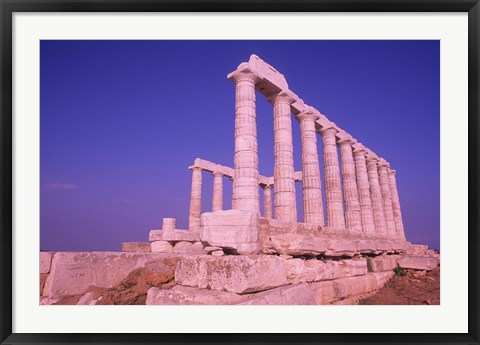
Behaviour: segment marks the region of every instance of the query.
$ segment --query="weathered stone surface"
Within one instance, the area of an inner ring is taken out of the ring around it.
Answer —
[[[172,253],[173,251],[173,247],[169,242],[165,241],[156,241],[151,243],[151,252],[156,253]]]
[[[239,294],[266,290],[287,284],[285,261],[275,256],[235,256],[234,255],[217,257],[207,256],[185,257],[181,258],[177,266],[175,274],[175,280],[177,284],[214,290],[234,292]]]
[[[190,242],[199,242],[200,238],[198,232],[183,230],[175,229],[177,230],[166,232],[164,232],[162,238],[164,241],[175,242],[185,241]]]
[[[161,241],[163,236],[163,230],[151,230],[149,233],[149,241],[152,242],[157,241]]]
[[[241,300],[238,304],[245,305],[312,305],[316,304],[312,291],[308,284],[302,283],[301,284],[291,285],[261,292],[250,295]]]
[[[143,253],[96,252],[57,252],[53,257],[51,271],[46,281],[43,293],[45,297],[49,297],[52,299],[68,295],[78,295],[83,293],[91,286],[110,288],[120,283],[129,273],[138,268],[143,267],[153,261],[157,264],[163,260],[166,266],[170,266],[175,264],[177,258],[165,254]]]
[[[398,265],[402,268],[408,269],[423,270],[433,270],[438,264],[437,260],[427,255],[423,256],[418,256],[409,255],[401,257],[398,261]]]
[[[372,258],[368,257],[368,268],[370,272],[376,272],[391,271],[395,268],[397,267],[397,261],[399,257],[398,255],[381,255],[383,256],[379,256]]]
[[[42,274],[51,272],[50,271],[51,261],[52,257],[52,253],[48,252],[40,252],[40,273]]]
[[[292,233],[288,233],[284,234],[266,236],[262,235],[260,238],[260,245],[262,253],[270,254],[277,253],[291,255],[315,255],[324,254],[328,249],[328,241],[324,239]]]
[[[313,259],[309,260],[293,259],[286,261],[287,276],[289,283],[296,284],[294,283],[311,282],[329,280],[359,275],[367,274],[367,264],[366,259],[362,258],[358,259],[354,259],[337,261],[328,260],[322,261]]]
[[[150,252],[151,250],[151,246],[149,242],[123,242],[122,245],[122,252]]]
[[[380,289],[394,274],[394,272],[379,272],[377,273],[369,273],[365,275],[339,279],[335,280],[310,283],[311,288],[317,304],[328,304],[354,296],[364,294],[374,290]]]
[[[357,245],[357,250],[359,253],[368,254],[374,253],[379,250],[378,249],[375,241],[366,239],[364,241],[363,239],[361,240],[356,241]],[[372,219],[373,221],[373,216]]]
[[[224,254],[223,250],[216,250],[218,251],[214,251],[210,254],[213,254],[211,255],[217,257],[219,256],[223,256]]]
[[[226,211],[209,212],[201,214],[201,220],[200,237],[203,242],[207,242],[210,246],[214,246],[236,250],[239,254],[252,254],[258,252],[258,231],[257,227],[258,213],[252,211],[228,210]]]
[[[406,254],[413,255],[415,255],[426,254],[428,250],[428,245],[422,245],[414,244],[410,244],[406,249]]]
[[[357,243],[350,238],[341,239],[343,238],[336,239],[332,239],[328,241],[328,249],[325,253],[325,256],[329,256],[333,257],[340,256],[346,256],[353,257],[357,252]]]
[[[190,242],[179,242],[177,243],[176,243],[173,249],[174,254],[175,253],[182,254],[204,254],[204,249],[203,245],[199,242],[192,243]]]
[[[224,305],[233,304],[240,300],[240,295],[234,293],[222,291],[201,289],[183,286],[175,286],[170,289],[162,289],[153,287],[148,290],[147,296],[146,305]]]

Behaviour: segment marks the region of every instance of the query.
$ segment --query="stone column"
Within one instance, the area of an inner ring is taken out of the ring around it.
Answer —
[[[251,73],[244,71],[239,71],[230,77],[236,84],[236,102],[235,133],[234,174],[232,200],[232,208],[237,210],[252,211],[259,213],[258,166],[258,149],[257,138],[255,84],[258,80],[258,77]]]
[[[284,92],[280,92],[270,99],[274,106],[274,207],[275,219],[288,223],[296,223],[297,219],[296,208],[295,185],[294,174],[293,145],[290,103],[292,103],[291,97]]]
[[[356,178],[355,165],[352,149],[354,142],[352,139],[347,138],[338,141],[340,149],[341,165],[343,184],[343,191],[345,207],[345,215],[346,227],[349,233],[353,235],[360,235],[362,232],[362,227],[361,210],[358,190]]]
[[[371,237],[375,236],[375,226],[372,206],[370,192],[370,186],[368,178],[366,162],[365,156],[366,152],[360,145],[359,148],[355,148],[353,152],[355,161],[356,177],[357,184],[361,211],[362,225],[363,233],[367,236]]]
[[[323,139],[325,185],[327,216],[327,226],[340,230],[345,230],[345,222],[343,210],[343,206],[341,185],[339,165],[336,143],[336,139],[335,135],[338,130],[333,127],[325,127],[320,130]]]
[[[367,168],[370,187],[370,192],[374,217],[376,232],[376,236],[385,238],[387,235],[387,229],[384,210],[383,199],[380,187],[378,174],[377,163],[377,158],[368,155],[366,159],[367,163]]]
[[[395,225],[396,227],[397,238],[399,239],[406,240],[400,205],[397,186],[396,177],[396,170],[389,170],[388,172],[389,182],[392,200],[392,205]]]
[[[267,219],[271,219],[272,217],[272,202],[271,189],[272,189],[271,185],[265,185],[264,190],[264,217]]]
[[[315,121],[317,117],[311,110],[307,110],[297,115],[300,123],[302,150],[302,182],[303,200],[304,222],[309,224],[318,225],[324,225],[324,215],[319,164],[317,141],[317,135],[315,125]]]
[[[199,231],[200,227],[201,210],[202,176],[202,169],[197,166],[192,166],[188,169],[192,170],[192,174],[191,197],[190,201],[189,222],[189,230],[194,231]]]
[[[212,212],[218,211],[223,209],[223,174],[219,172],[213,172],[214,179],[213,184],[212,208]]]
[[[396,238],[396,230],[392,206],[392,201],[389,182],[388,173],[387,173],[389,168],[388,164],[385,160],[381,159],[378,164],[379,181],[382,194],[383,203],[384,205],[385,219],[387,227],[387,237],[392,238]]]

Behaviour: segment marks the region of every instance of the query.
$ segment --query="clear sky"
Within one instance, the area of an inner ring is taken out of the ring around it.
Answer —
[[[385,158],[397,172],[397,181],[407,239],[414,243],[423,243],[439,249],[440,237],[440,41],[280,41],[41,41],[41,112],[40,116],[41,184],[41,250],[67,251],[120,250],[121,241],[148,241],[148,230],[161,228],[163,217],[177,217],[177,228],[187,229],[191,181],[191,171],[187,169],[197,156],[233,168],[235,100],[235,85],[225,77],[252,54],[256,54],[284,74],[291,90],[380,156]],[[273,107],[257,92],[257,121],[260,175],[273,176]],[[202,212],[210,211],[213,176],[204,171]],[[295,170],[301,170],[301,151],[299,126],[292,116]],[[224,177],[224,209],[231,209],[231,181]],[[302,221],[301,185],[297,183],[298,218]],[[322,150],[318,136],[320,159]]]

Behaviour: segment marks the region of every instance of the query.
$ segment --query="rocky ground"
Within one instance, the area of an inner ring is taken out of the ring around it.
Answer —
[[[374,296],[360,300],[358,304],[371,305],[440,305],[440,266],[437,266],[433,271],[397,270],[397,274],[381,289]]]
[[[155,286],[162,288],[167,289],[175,285],[174,278],[174,270],[168,270],[160,273],[144,268],[139,268],[132,272],[130,275],[114,288],[103,288],[93,287],[89,288],[86,294],[70,296],[66,296],[55,303],[61,305],[76,305],[82,297],[81,304],[89,304],[89,301],[96,300],[96,304],[113,305],[141,305],[145,304],[147,292],[150,287]],[[395,276],[381,289],[375,295],[360,300],[358,304],[369,305],[404,305],[421,304],[426,305],[433,304],[440,304],[440,266],[431,271],[424,271],[406,270],[398,269]]]

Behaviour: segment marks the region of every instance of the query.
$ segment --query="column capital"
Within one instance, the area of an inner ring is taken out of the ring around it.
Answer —
[[[379,168],[382,169],[388,169],[390,167],[388,162],[384,159],[383,158],[379,158],[378,163],[377,163]]]
[[[203,170],[203,168],[199,166],[195,165],[191,165],[193,166],[189,166],[188,169],[193,171],[194,170]]]
[[[361,155],[365,156],[366,154],[366,149],[364,145],[358,142],[354,144],[353,145],[353,152],[354,156],[358,156]]]
[[[340,146],[345,145],[353,146],[357,141],[357,140],[352,137],[348,138],[347,136],[346,138],[342,138],[337,141],[337,142]]]
[[[346,144],[352,145],[357,142],[355,138],[354,138],[348,133],[345,130],[341,129],[340,129],[336,135],[337,139],[337,142],[339,145]]]
[[[249,68],[248,63],[243,63],[238,66],[237,70],[234,71],[228,74],[227,77],[230,80],[236,83],[243,81],[250,81],[254,84],[258,83],[262,78]]]
[[[224,174],[222,172],[218,171],[212,171],[212,175],[215,176],[223,176]]]
[[[316,121],[319,117],[319,116],[310,106],[303,111],[298,114],[297,117],[300,122],[307,121]]]
[[[272,187],[272,185],[268,184],[266,184],[266,186],[265,184],[263,188],[266,189],[271,189]]]
[[[396,174],[396,170],[394,169],[390,169],[389,171],[388,169],[388,174],[391,175],[395,176]]]
[[[327,134],[331,134],[335,135],[339,131],[336,127],[334,123],[330,123],[329,125],[323,127],[319,130],[320,134],[324,135]]]
[[[291,91],[289,90],[283,91],[273,94],[267,98],[268,101],[273,104],[286,104],[290,105],[294,103],[299,99],[298,96]]]
[[[378,161],[379,159],[379,157],[369,149],[366,149],[366,159],[367,161],[371,161],[373,160]]]

